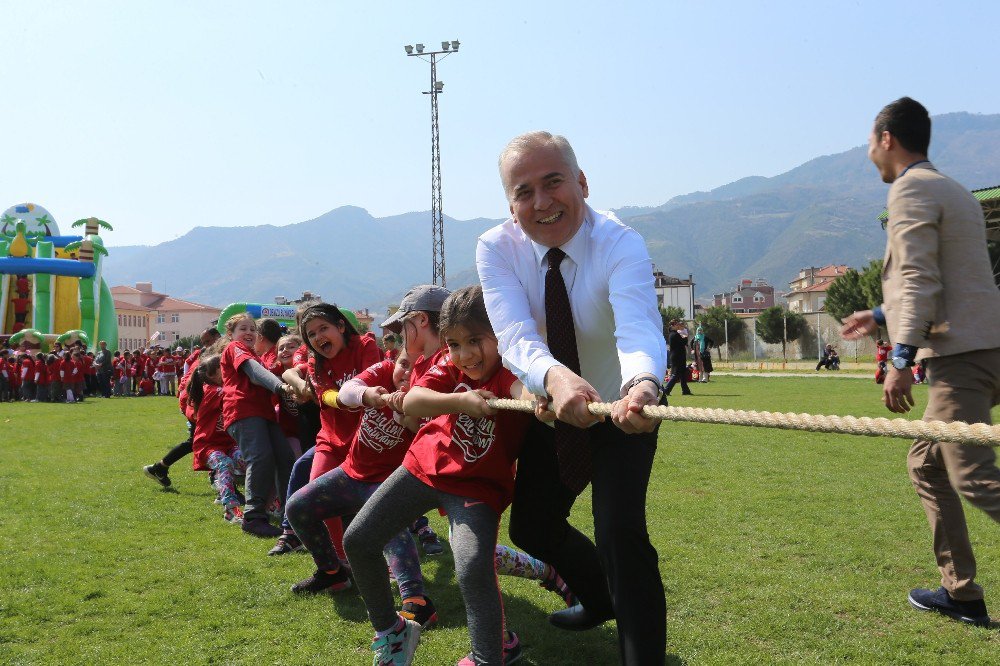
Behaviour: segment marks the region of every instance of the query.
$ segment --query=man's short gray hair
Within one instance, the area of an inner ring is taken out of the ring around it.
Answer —
[[[508,184],[504,179],[503,168],[504,164],[509,158],[522,154],[530,149],[549,146],[555,146],[560,152],[564,161],[570,169],[572,178],[579,177],[580,170],[574,150],[567,139],[560,135],[554,135],[547,131],[540,130],[525,133],[515,137],[508,143],[499,156],[498,164],[504,191],[509,192]]]

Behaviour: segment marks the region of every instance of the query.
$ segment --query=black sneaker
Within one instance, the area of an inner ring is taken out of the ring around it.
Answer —
[[[418,530],[416,534],[420,543],[424,553],[429,556],[434,556],[440,554],[445,550],[437,535],[429,525],[425,525]]]
[[[144,466],[143,469],[146,475],[159,483],[164,488],[171,486],[171,481],[168,475],[168,468],[158,462],[151,465]]]
[[[984,600],[960,601],[952,599],[943,586],[937,590],[921,589],[915,589],[910,592],[908,598],[909,603],[915,608],[922,611],[931,611],[940,613],[958,621],[980,627],[988,627],[991,621]]]
[[[303,551],[306,550],[300,539],[293,533],[283,533],[278,539],[276,543],[268,553],[268,556],[274,556]]]
[[[291,591],[298,594],[313,594],[325,592],[338,592],[351,588],[351,581],[345,566],[340,566],[334,573],[318,570],[309,577],[293,585]]]
[[[266,518],[260,516],[250,517],[245,516],[242,525],[243,532],[261,538],[276,538],[282,534],[283,530],[270,524]]]
[[[415,597],[410,597],[404,600],[399,615],[405,619],[415,622],[424,630],[430,629],[438,621],[438,614],[430,598],[426,596],[419,596]]]

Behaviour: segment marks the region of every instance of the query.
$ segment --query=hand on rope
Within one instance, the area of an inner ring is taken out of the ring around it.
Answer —
[[[588,408],[588,404],[600,400],[600,396],[590,384],[571,370],[563,366],[554,366],[547,371],[545,381],[546,390],[552,398],[547,408],[555,413],[558,420],[580,428],[586,428],[599,421],[603,421],[606,414],[598,415]]]
[[[651,381],[644,381],[636,384],[630,388],[626,396],[612,404],[611,415],[613,423],[627,434],[634,434],[653,431],[658,424],[658,420],[646,416],[643,412],[644,407],[657,404],[659,398],[657,385]]]
[[[642,413],[650,419],[735,425],[880,437],[891,437],[997,447],[1000,443],[1000,427],[982,423],[970,424],[962,422],[920,421],[881,418],[718,409],[657,406],[643,406]],[[537,403],[528,400],[492,399],[487,401],[492,407],[533,413]],[[587,407],[594,416],[608,416],[612,414],[613,403],[592,402]]]

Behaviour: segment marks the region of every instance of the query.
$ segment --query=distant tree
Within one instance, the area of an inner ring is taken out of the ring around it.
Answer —
[[[844,275],[837,277],[828,287],[824,304],[825,311],[839,321],[856,311],[869,309],[862,284],[862,274],[850,267]]]
[[[365,323],[359,323],[359,328],[357,332],[362,335],[368,332],[369,332],[370,328],[369,324]]]
[[[786,360],[786,342],[792,342],[798,339],[805,332],[807,327],[805,318],[799,313],[788,310],[780,306],[773,306],[764,310],[757,316],[756,334],[767,343],[771,344],[782,343],[782,358]]]
[[[200,345],[200,335],[189,336],[183,337],[173,343],[173,350],[180,346],[189,352],[193,349],[194,345]]]
[[[727,338],[727,326],[728,328],[728,339],[733,340],[738,339],[746,328],[745,322],[736,316],[728,306],[712,306],[705,310],[696,317],[696,323],[701,326],[706,337],[711,338],[717,347],[723,345]]]
[[[882,286],[882,274],[884,262],[880,259],[871,261],[861,272],[861,288],[865,298],[866,307],[862,309],[871,309],[881,305],[883,301]]]

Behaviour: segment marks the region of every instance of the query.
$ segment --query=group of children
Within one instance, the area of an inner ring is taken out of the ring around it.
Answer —
[[[168,349],[156,348],[133,351],[115,351],[112,360],[112,373],[110,378],[112,395],[119,397],[161,395],[166,396],[175,396],[177,389],[177,377],[182,376],[189,357],[183,348],[178,347],[172,352]]]
[[[0,402],[61,402],[69,403],[82,402],[87,395],[97,395],[97,384],[93,353],[87,351],[81,341],[64,349],[56,342],[50,354],[24,348],[14,349],[0,349]]]
[[[423,580],[415,538],[429,555],[443,550],[423,514],[436,508],[447,517],[459,588],[465,601],[472,652],[458,664],[513,664],[522,654],[518,637],[505,626],[497,574],[534,579],[572,606],[576,599],[551,566],[497,542],[501,515],[513,498],[515,464],[531,415],[492,409],[486,400],[493,397],[529,398],[521,383],[503,366],[479,286],[451,291],[426,284],[412,289],[383,327],[402,334],[401,349],[382,352],[372,334],[360,334],[349,313],[327,303],[310,303],[299,308],[297,331],[283,334],[277,322],[238,315],[225,323],[225,334],[190,360],[179,391],[181,406],[191,425],[190,449],[196,470],[209,470],[226,518],[253,536],[278,538],[270,556],[308,549],[315,563],[314,573],[291,587],[294,593],[338,592],[356,586],[363,597],[374,631],[375,666],[410,665],[422,631],[432,627],[439,617]],[[166,458],[144,470],[163,485],[169,485]],[[397,583],[401,603],[395,604],[390,578]],[[271,524],[270,518],[283,519],[280,527]],[[237,487],[243,477],[245,496]]]
[[[81,402],[87,397],[97,397],[100,393],[97,376],[99,371],[94,353],[87,351],[83,342],[79,341],[65,348],[57,342],[49,353],[23,347],[15,349],[0,349],[0,402]],[[177,376],[182,374],[188,357],[178,347],[175,351],[154,348],[132,352],[114,352],[109,380],[113,396],[176,395]]]

